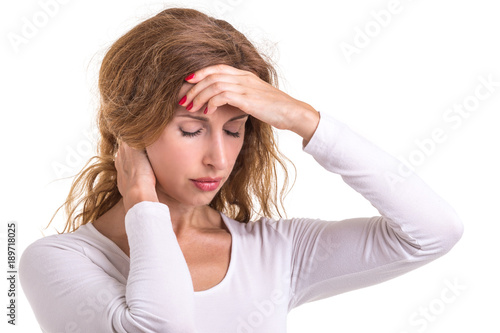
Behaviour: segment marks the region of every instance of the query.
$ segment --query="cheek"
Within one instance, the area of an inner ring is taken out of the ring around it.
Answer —
[[[179,142],[165,140],[164,142],[156,142],[156,143],[147,148],[148,156],[154,172],[157,178],[160,183],[168,180],[175,179],[179,180],[179,175],[188,171],[187,165],[192,165],[193,154],[189,154],[190,150],[186,149],[186,145]]]
[[[231,154],[233,164],[233,166],[241,152],[242,155],[244,153],[240,150],[242,150],[243,142],[242,142],[238,144],[233,146],[231,150],[232,153]]]

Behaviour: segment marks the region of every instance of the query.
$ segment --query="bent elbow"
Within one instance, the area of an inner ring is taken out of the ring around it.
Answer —
[[[416,242],[411,244],[413,247],[418,249],[413,255],[423,260],[427,260],[431,261],[448,253],[458,242],[461,238],[464,232],[464,224],[458,215],[452,209],[450,214],[442,215],[437,219],[433,219],[433,222],[427,224],[428,227],[419,231],[423,232],[416,237],[415,236]]]
[[[438,232],[438,237],[436,238],[436,242],[435,249],[439,256],[443,255],[449,252],[458,242],[461,239],[464,232],[464,225],[461,219],[455,211],[447,217],[442,221],[441,227]]]
[[[446,252],[447,252],[453,248],[458,241],[462,238],[464,231],[464,224],[460,217],[455,213],[451,218],[449,224],[449,229],[447,233],[448,234]]]

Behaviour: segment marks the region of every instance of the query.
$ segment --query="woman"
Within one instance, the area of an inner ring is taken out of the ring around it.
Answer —
[[[20,264],[21,284],[43,332],[286,332],[286,313],[299,305],[388,280],[425,264],[448,252],[462,236],[462,224],[454,210],[415,174],[398,176],[399,162],[335,118],[291,97],[277,89],[276,72],[244,36],[226,22],[209,17],[195,10],[178,8],[166,10],[138,25],[113,44],[103,60],[99,78],[101,104],[98,115],[100,137],[98,157],[76,177],[65,205],[68,217],[65,233],[46,237],[31,244],[23,253]],[[276,165],[285,165],[273,138],[273,128],[293,131],[303,138],[303,150],[329,171],[340,175],[347,184],[360,193],[380,212],[381,216],[336,221],[273,218],[275,210],[280,217],[276,184]],[[261,218],[253,219],[258,204]]]

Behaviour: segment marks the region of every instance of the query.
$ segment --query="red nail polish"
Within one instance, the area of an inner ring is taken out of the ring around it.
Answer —
[[[195,75],[194,73],[193,73],[189,75],[184,79],[187,81],[193,79]]]
[[[205,108],[203,113],[206,114],[207,114],[208,110],[208,107]]]
[[[186,102],[187,98],[186,94],[183,98],[182,96],[182,98],[179,102],[178,104],[181,105],[185,102]]]
[[[191,102],[186,108],[187,110],[191,110],[191,109],[193,106],[193,102]]]

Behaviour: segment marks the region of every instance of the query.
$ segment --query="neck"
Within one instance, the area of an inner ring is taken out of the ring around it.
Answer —
[[[184,205],[174,202],[168,202],[164,200],[160,200],[160,202],[166,204],[169,208],[172,226],[175,233],[178,238],[188,234],[209,232],[215,229],[221,229],[225,228],[224,224],[221,219],[220,213],[206,205],[198,206],[190,206]],[[111,228],[114,235],[119,238],[126,238],[126,233],[124,220],[126,213],[122,198],[120,201],[98,219],[97,223],[101,224],[102,227],[107,227]]]

